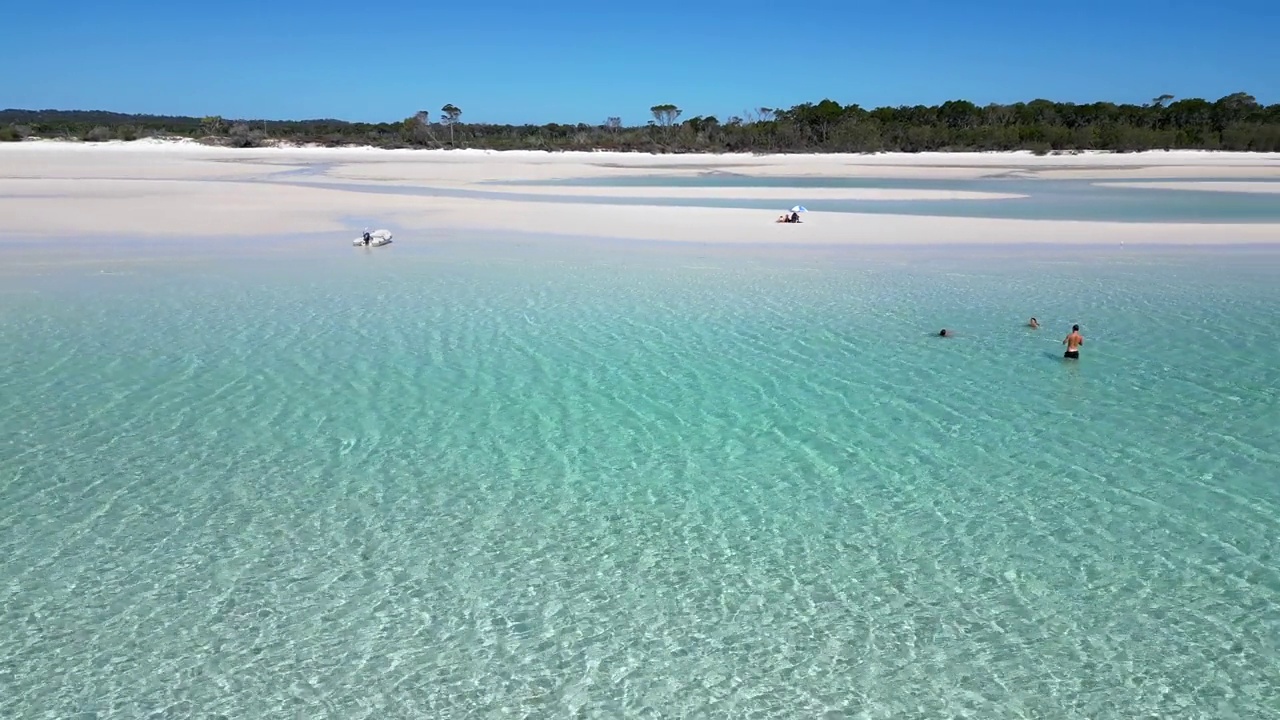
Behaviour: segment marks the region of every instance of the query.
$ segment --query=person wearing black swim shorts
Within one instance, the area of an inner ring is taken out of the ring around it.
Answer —
[[[1067,337],[1063,339],[1062,343],[1068,346],[1064,356],[1065,359],[1079,359],[1079,348],[1084,343],[1084,339],[1079,331],[1079,325],[1077,324],[1072,326],[1072,331]]]

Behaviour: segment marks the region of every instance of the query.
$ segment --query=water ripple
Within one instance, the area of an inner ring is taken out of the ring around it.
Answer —
[[[129,283],[63,286],[59,303],[18,295],[0,321],[0,554],[0,716],[125,716],[560,717],[1270,717],[1280,690],[1280,510],[1275,329],[1263,319],[1278,300],[1276,284],[1219,267],[1167,263],[1058,266],[1052,281],[989,263],[799,265],[714,259],[692,269],[666,262],[616,264],[556,256],[489,264],[476,257],[401,259],[391,265],[216,268],[142,272]],[[1090,338],[1081,363],[1063,364],[1058,339],[1072,321]],[[1019,327],[1033,313],[1047,325],[1040,333]]]

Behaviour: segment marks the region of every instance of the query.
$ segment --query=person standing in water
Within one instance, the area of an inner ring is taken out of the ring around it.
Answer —
[[[1035,317],[1031,317],[1027,326],[1033,329],[1038,329],[1039,325],[1038,321]]]
[[[1080,333],[1078,324],[1073,325],[1071,333],[1063,339],[1062,343],[1068,346],[1063,358],[1070,359],[1079,359],[1079,347],[1084,343],[1084,339]]]

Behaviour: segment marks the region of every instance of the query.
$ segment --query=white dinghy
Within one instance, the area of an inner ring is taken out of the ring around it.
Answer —
[[[370,232],[366,229],[362,236],[353,240],[353,246],[359,246],[380,247],[392,243],[392,233],[386,229],[380,229]]]

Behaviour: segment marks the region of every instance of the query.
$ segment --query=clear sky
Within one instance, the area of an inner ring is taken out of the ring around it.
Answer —
[[[216,2],[146,3],[138,0],[14,2],[0,16],[0,107],[76,109],[249,118],[393,121],[452,102],[463,110],[462,122],[600,123],[608,116],[621,116],[625,124],[643,124],[653,104],[674,103],[688,116],[715,115],[722,119],[759,106],[782,107],[827,98],[868,107],[968,99],[980,104],[1031,100],[1145,102],[1163,93],[1212,99],[1242,90],[1266,104],[1280,102],[1280,0],[1073,0],[1061,3],[945,0],[819,1],[812,2],[563,0],[559,2],[385,0],[365,4],[332,0],[220,0]]]

